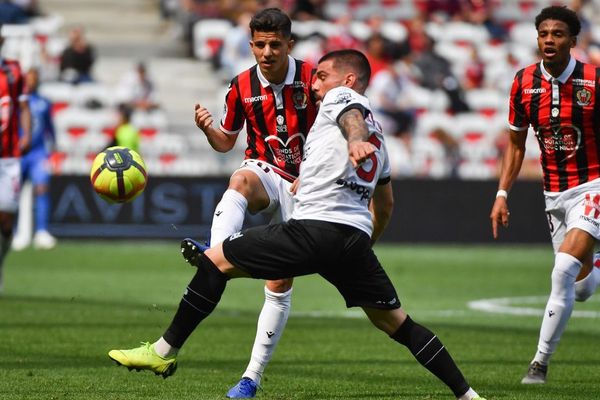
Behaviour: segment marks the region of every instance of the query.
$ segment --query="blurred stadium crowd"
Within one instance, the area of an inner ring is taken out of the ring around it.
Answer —
[[[600,1],[502,0],[302,0],[260,1],[205,0],[155,0],[156,13],[172,24],[175,38],[186,43],[187,55],[198,63],[210,65],[210,81],[217,81],[219,89],[208,99],[198,101],[211,103],[218,121],[228,81],[236,74],[254,63],[249,47],[249,18],[258,8],[278,6],[292,17],[296,44],[291,55],[315,63],[326,51],[351,47],[363,50],[371,62],[373,74],[368,94],[387,135],[393,172],[396,177],[487,179],[496,177],[502,151],[506,141],[508,94],[516,70],[537,60],[536,30],[532,21],[540,9],[551,4],[564,4],[579,12],[584,25],[573,55],[580,60],[600,65],[600,5]],[[71,26],[51,10],[38,11],[34,0],[0,1],[0,14],[5,42],[2,56],[20,59],[24,69],[39,68],[42,81],[39,91],[52,101],[57,140],[52,165],[56,174],[87,174],[94,155],[112,141],[118,122],[117,109],[125,103],[132,109],[131,124],[140,131],[140,149],[151,174],[201,176],[228,175],[240,162],[246,138],[241,134],[233,154],[221,155],[213,151],[197,129],[180,129],[165,111],[144,63],[139,63],[134,50],[131,55],[132,71],[111,85],[94,78],[93,63],[101,56],[86,39],[84,26]],[[535,136],[530,133],[526,160],[521,176],[534,178],[541,177]]]

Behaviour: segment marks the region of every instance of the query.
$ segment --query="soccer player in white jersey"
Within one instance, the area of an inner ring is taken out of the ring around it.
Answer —
[[[278,279],[318,273],[337,288],[344,298],[348,307],[361,307],[375,326],[409,349],[420,363],[449,387],[459,400],[481,399],[468,383],[437,336],[411,319],[402,308],[394,287],[375,255],[371,247],[389,221],[393,206],[389,164],[384,139],[377,124],[373,119],[368,99],[363,96],[370,77],[370,66],[365,56],[357,50],[341,50],[326,54],[319,63],[313,89],[322,102],[316,119],[305,144],[305,158],[301,164],[299,180],[295,182],[295,205],[292,219],[283,223],[247,229],[233,235],[218,245],[204,251],[187,238],[181,243],[184,259],[199,269],[184,294],[169,330],[184,339],[216,308],[229,279],[243,277],[262,279]],[[158,370],[132,359],[122,364],[130,368]],[[163,359],[165,365],[171,359]]]

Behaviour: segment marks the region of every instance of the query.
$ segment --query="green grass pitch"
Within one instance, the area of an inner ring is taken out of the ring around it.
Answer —
[[[195,331],[180,354],[177,374],[165,380],[147,372],[131,372],[110,362],[106,353],[113,348],[129,348],[158,338],[169,323],[186,285],[194,271],[180,258],[178,242],[76,242],[62,241],[56,249],[46,252],[31,250],[9,254],[5,266],[5,292],[0,298],[0,399],[104,400],[109,399],[222,399],[227,389],[238,380],[247,363],[254,336],[257,316],[263,301],[262,281],[238,280],[229,283],[219,308]],[[375,249],[397,288],[405,309],[418,321],[428,326],[442,339],[473,387],[489,400],[512,399],[597,399],[600,392],[600,301],[593,296],[587,303],[578,303],[574,309],[583,316],[573,316],[550,367],[547,386],[523,386],[519,382],[536,348],[540,316],[514,314],[527,309],[541,312],[549,290],[552,259],[550,246],[380,246]],[[258,399],[453,399],[452,393],[416,362],[407,350],[373,328],[358,310],[346,310],[338,293],[321,278],[315,276],[296,279],[291,316],[285,333],[264,378]],[[494,313],[468,308],[472,300],[507,298],[508,313]]]

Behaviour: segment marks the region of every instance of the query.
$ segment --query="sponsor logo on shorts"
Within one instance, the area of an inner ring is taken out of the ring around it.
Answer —
[[[392,299],[388,301],[380,300],[379,300],[374,303],[379,304],[394,305],[398,302],[397,298],[392,298]]]

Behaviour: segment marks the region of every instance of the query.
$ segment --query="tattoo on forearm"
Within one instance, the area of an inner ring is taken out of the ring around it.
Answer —
[[[350,109],[342,114],[339,119],[339,125],[344,136],[348,142],[361,141],[365,141],[368,139],[369,133],[367,125],[361,112],[356,109]]]

